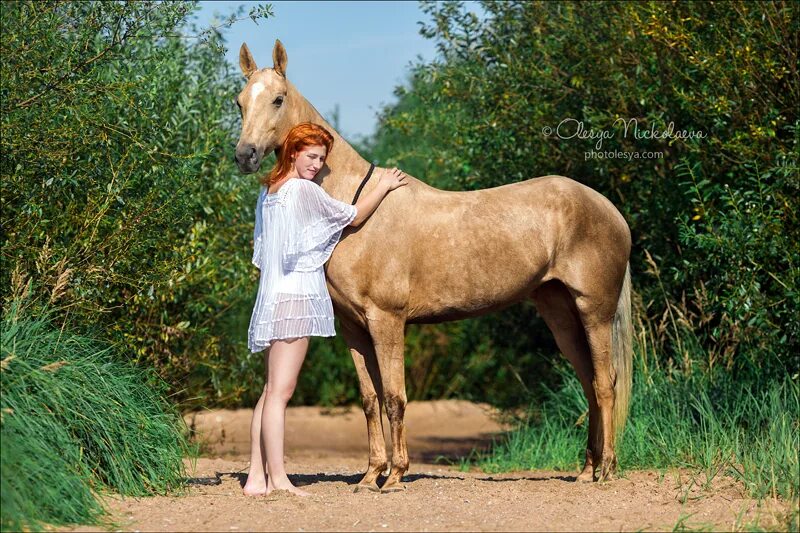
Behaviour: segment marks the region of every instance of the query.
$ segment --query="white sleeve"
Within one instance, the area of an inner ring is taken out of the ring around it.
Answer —
[[[258,196],[255,212],[254,240],[252,262],[257,268],[262,269],[262,264],[263,222],[263,204],[266,192],[266,188],[262,187]]]
[[[288,270],[311,272],[322,266],[328,260],[340,238],[343,229],[351,223],[357,214],[355,206],[342,202],[331,197],[319,186],[308,180],[300,179],[296,193],[292,195],[293,220],[296,230],[289,241],[283,257],[284,268]]]

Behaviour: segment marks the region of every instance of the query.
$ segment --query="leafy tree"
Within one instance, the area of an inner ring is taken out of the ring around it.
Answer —
[[[183,2],[4,2],[2,6],[1,68],[2,124],[2,200],[0,293],[5,308],[30,280],[37,306],[55,306],[59,317],[80,330],[92,329],[121,346],[136,361],[156,368],[184,397],[214,392],[218,398],[234,398],[254,385],[256,361],[243,357],[242,331],[231,332],[229,310],[250,305],[257,274],[249,263],[256,183],[234,171],[231,155],[237,129],[233,98],[242,80],[223,60],[220,34],[215,28],[199,34],[185,22],[196,4]],[[256,18],[269,16],[268,8],[260,6],[249,14]],[[241,380],[223,378],[231,372]]]
[[[602,192],[618,206],[630,224],[634,238],[632,269],[645,321],[658,330],[662,357],[689,372],[693,366],[712,372],[721,368],[755,381],[797,372],[800,251],[798,247],[798,114],[798,11],[792,3],[698,3],[516,2],[482,2],[487,17],[479,19],[459,2],[425,2],[423,8],[430,18],[421,32],[438,43],[439,59],[414,67],[407,87],[397,89],[398,102],[384,109],[377,133],[367,150],[442,188],[464,190],[491,187],[548,174],[567,175]],[[512,336],[521,347],[541,344],[532,310],[525,308],[497,319],[479,319],[463,326],[484,340],[478,347]],[[554,379],[519,361],[514,370],[529,383]],[[478,356],[480,349],[453,339],[447,350]],[[579,122],[587,133],[610,132],[610,138],[576,136]],[[647,136],[649,131],[674,131],[672,136]],[[554,133],[563,120],[561,136]]]

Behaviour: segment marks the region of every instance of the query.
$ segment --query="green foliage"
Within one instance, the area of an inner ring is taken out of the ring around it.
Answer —
[[[133,496],[162,494],[182,486],[184,471],[182,458],[191,451],[186,439],[187,432],[181,417],[163,397],[166,385],[153,374],[120,361],[110,348],[97,341],[63,330],[54,329],[45,317],[31,318],[14,302],[2,321],[2,372],[2,420],[0,430],[2,437],[2,518],[0,522],[4,530],[40,529],[44,524],[99,523],[103,509],[96,496],[106,490]]]
[[[542,387],[542,376],[547,376],[558,357],[555,342],[531,303],[527,302],[483,318],[444,324],[410,326],[406,336],[406,357],[408,397],[413,400],[425,400],[445,398],[457,398],[480,402],[488,401],[501,408],[515,407],[539,394]],[[527,335],[509,335],[506,331],[526,331]]]
[[[4,412],[2,427],[3,444],[0,450],[2,493],[0,527],[4,531],[42,530],[45,524],[99,523],[104,510],[91,491],[91,474],[81,463],[80,449],[74,445],[69,445],[71,437],[64,426],[50,423],[34,426],[17,417],[13,418]]]
[[[377,135],[364,145],[365,156],[394,165],[446,190],[483,188],[550,173],[567,174],[603,192],[622,209],[634,233],[633,281],[642,298],[639,310],[656,331],[659,363],[683,369],[725,370],[758,387],[800,372],[797,357],[798,259],[797,84],[798,10],[791,3],[485,3],[488,19],[481,21],[455,2],[424,4],[430,20],[422,32],[438,43],[441,59],[412,69],[407,87],[397,89],[398,103],[384,110]],[[250,355],[244,342],[259,273],[249,264],[256,182],[238,174],[229,156],[239,128],[232,98],[243,83],[219,54],[224,41],[216,28],[199,32],[186,24],[192,3],[16,2],[2,4],[0,46],[0,103],[3,134],[0,144],[0,255],[0,298],[5,309],[31,280],[36,306],[53,308],[53,321],[84,331],[95,326],[126,356],[159,372],[183,406],[253,404],[263,385],[263,354]],[[529,304],[488,317],[446,325],[409,327],[407,343],[409,399],[461,397],[508,406],[525,404],[563,379],[552,371],[553,340]],[[329,404],[358,401],[352,364],[341,340],[314,340],[294,401]],[[587,158],[597,141],[541,134],[567,117],[583,123],[586,130],[615,132],[601,149],[663,153],[656,159]],[[678,130],[704,132],[705,138],[642,139],[623,134],[618,119],[636,118],[640,130],[666,130],[672,121]],[[697,332],[691,343],[667,330],[685,326]],[[257,6],[243,18],[271,17],[269,6]]]
[[[692,262],[684,260],[682,271],[674,271],[675,282],[683,284],[695,283],[693,305],[696,310],[691,322],[709,354],[703,362],[710,372],[717,365],[767,381],[776,374],[790,373],[797,377],[798,366],[795,352],[781,354],[778,347],[795,350],[800,336],[800,324],[796,318],[800,306],[800,250],[794,233],[788,227],[797,212],[787,212],[788,203],[778,204],[781,200],[780,184],[785,183],[796,170],[782,165],[762,174],[756,170],[746,177],[746,183],[738,189],[698,179],[696,169],[687,166],[681,169],[690,180],[685,184],[687,193],[697,212],[707,214],[697,223],[679,219],[679,241],[704,260]],[[787,162],[784,155],[778,162]]]
[[[197,404],[210,394],[222,402],[236,400],[242,388],[219,382],[238,372],[246,347],[244,334],[231,343],[224,318],[229,310],[251,305],[257,274],[249,263],[257,183],[236,173],[231,156],[237,129],[233,99],[242,79],[229,68],[219,50],[221,39],[215,28],[193,36],[185,21],[195,6],[185,2],[16,2],[3,4],[1,49],[2,140],[0,162],[2,204],[0,296],[5,308],[28,279],[33,281],[33,297],[40,307],[52,306],[55,320],[64,320],[79,329],[98,325],[126,356],[157,370],[183,398]],[[269,8],[260,7],[249,14],[250,18],[269,16]]]
[[[397,89],[398,102],[384,109],[375,138],[364,146],[371,158],[396,165],[439,188],[465,190],[496,186],[548,174],[565,174],[600,191],[615,203],[631,226],[635,246],[631,258],[634,287],[642,299],[637,311],[658,328],[658,357],[665,363],[699,366],[710,373],[720,366],[756,387],[800,373],[797,312],[800,288],[798,141],[798,41],[800,18],[794,3],[599,2],[482,2],[487,18],[480,20],[459,2],[429,2],[422,5],[432,21],[423,25],[422,34],[437,41],[439,59],[414,67],[406,87]],[[561,377],[529,363],[552,352],[541,344],[540,328],[529,309],[518,308],[518,315],[511,313],[464,322],[459,328],[482,340],[469,344],[451,336],[444,352],[478,360],[487,347],[512,337],[516,346],[541,355],[537,358],[509,357],[515,372],[535,391],[537,382],[555,387]],[[483,392],[485,399],[500,404],[510,382],[491,371],[483,387],[461,389],[458,394]],[[664,334],[675,314],[669,302],[681,302],[681,320],[696,332],[696,346],[685,346],[682,336]],[[429,370],[436,375],[451,362],[442,357]],[[520,387],[514,401],[525,404],[532,397]],[[425,358],[442,350],[437,346],[424,346]],[[671,131],[675,134],[659,138],[645,133]],[[576,136],[579,122],[588,136]]]
[[[602,192],[618,206],[631,226],[635,246],[632,254],[638,345],[630,419],[617,453],[623,468],[694,467],[711,478],[724,473],[740,478],[752,496],[797,498],[800,438],[798,311],[800,286],[798,143],[798,9],[793,3],[698,3],[516,2],[482,2],[487,18],[481,21],[458,2],[425,3],[431,21],[422,33],[438,42],[440,59],[414,68],[406,88],[397,89],[398,103],[384,109],[376,136],[365,148],[371,157],[398,166],[439,188],[463,190],[491,187],[548,174],[565,174]],[[432,397],[453,392],[447,383],[462,386],[454,393],[503,405],[531,403],[528,422],[476,462],[486,470],[553,468],[574,471],[581,466],[586,439],[586,401],[575,374],[565,364],[535,367],[531,362],[546,359],[556,350],[540,343],[543,327],[524,306],[490,317],[412,331],[408,338],[414,359],[430,362],[421,376]],[[497,360],[496,343],[511,343],[509,368],[530,390],[499,374],[500,366],[481,367],[472,362]],[[640,133],[673,129],[687,134],[663,138],[625,133],[624,123],[633,118]],[[530,360],[520,356],[527,351],[542,354]],[[464,365],[454,373],[453,355]],[[566,119],[563,135],[552,133]],[[588,135],[576,137],[578,122]]]

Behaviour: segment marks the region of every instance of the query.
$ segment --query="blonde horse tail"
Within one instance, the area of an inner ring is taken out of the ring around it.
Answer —
[[[615,393],[615,400],[613,413],[614,437],[617,442],[621,441],[629,409],[632,384],[632,340],[631,293],[630,264],[628,263],[625,274],[622,288],[617,307],[612,329],[612,362],[616,375],[616,379],[614,387]]]

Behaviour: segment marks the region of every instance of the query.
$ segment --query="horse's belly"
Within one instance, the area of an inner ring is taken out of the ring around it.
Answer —
[[[448,321],[476,316],[506,307],[529,296],[537,286],[546,280],[549,262],[547,252],[540,246],[531,246],[532,242],[528,241],[521,245],[517,243],[484,243],[471,249],[429,249],[424,259],[412,274],[409,296],[408,321],[425,323]]]
[[[501,299],[498,298],[491,301],[483,301],[480,305],[475,305],[475,301],[471,301],[466,304],[461,306],[444,304],[436,307],[428,306],[415,309],[409,309],[409,314],[407,319],[407,323],[438,323],[465,319],[483,315],[495,311],[500,310],[516,303],[524,299],[529,294],[525,293],[521,293],[512,297]]]

